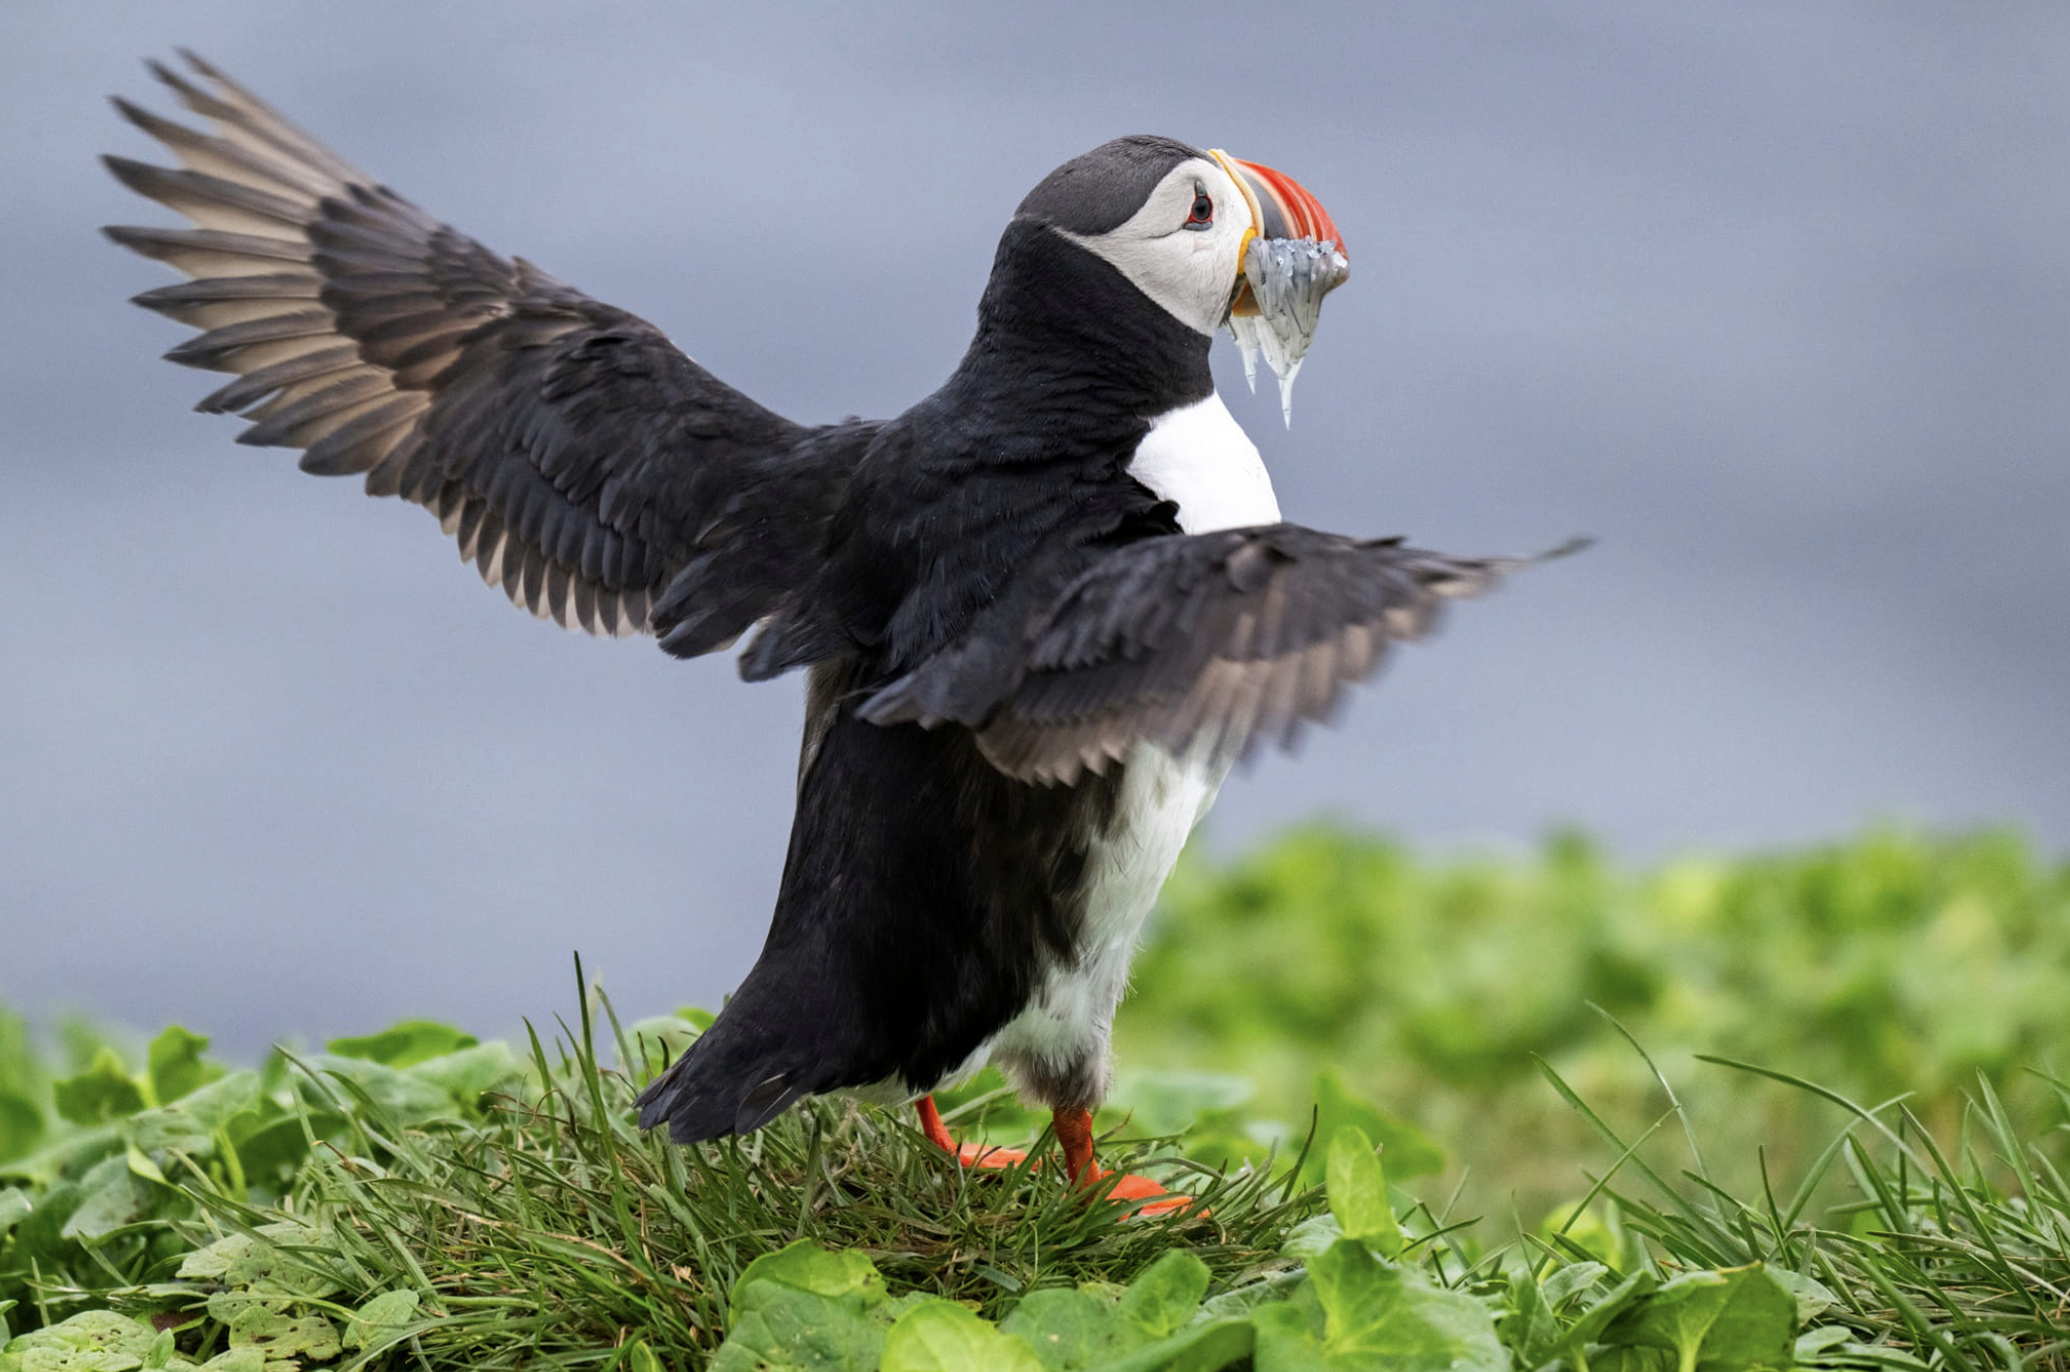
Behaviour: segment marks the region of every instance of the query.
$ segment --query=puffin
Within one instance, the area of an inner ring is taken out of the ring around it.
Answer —
[[[196,408],[244,417],[238,443],[299,449],[301,468],[425,507],[485,581],[531,614],[599,636],[652,635],[667,654],[691,658],[735,645],[746,680],[808,674],[795,810],[775,912],[760,957],[710,1026],[637,1096],[638,1122],[686,1145],[756,1130],[804,1099],[836,1092],[916,1109],[925,1137],[969,1166],[1020,1162],[1022,1152],[956,1144],[931,1093],[994,1063],[1026,1101],[1048,1109],[1069,1179],[1145,1209],[1183,1205],[1153,1180],[1112,1176],[1095,1162],[1091,1115],[1109,1088],[1111,1026],[1145,922],[1182,847],[1237,760],[1330,718],[1349,686],[1372,676],[1392,645],[1424,635],[1446,600],[1478,594],[1533,558],[1459,557],[1285,523],[1260,453],[1214,390],[1209,346],[1225,327],[1291,384],[1324,294],[1349,275],[1342,236],[1316,196],[1283,172],[1164,136],[1123,136],[1067,161],[1037,182],[1005,223],[968,349],[941,387],[895,418],[800,425],[721,382],[648,322],[482,245],[357,169],[200,57],[150,68],[205,130],[115,98],[119,114],[170,150],[179,167],[104,158],[123,185],[185,216],[190,227],[108,227],[108,237],[187,276],[134,300],[197,331],[165,356],[230,376]]]

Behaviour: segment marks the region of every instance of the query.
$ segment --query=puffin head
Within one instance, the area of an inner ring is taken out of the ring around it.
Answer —
[[[1294,179],[1267,166],[1156,135],[1132,135],[1105,143],[1055,169],[1023,199],[1015,218],[1036,221],[1113,266],[1144,295],[1187,328],[1207,336],[1230,324],[1251,365],[1260,346],[1287,387],[1312,336],[1321,297],[1349,277],[1342,236],[1317,198]]]

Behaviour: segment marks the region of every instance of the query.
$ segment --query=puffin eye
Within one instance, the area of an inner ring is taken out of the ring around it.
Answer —
[[[1198,230],[1210,227],[1213,221],[1213,200],[1202,190],[1197,190],[1191,206],[1189,217],[1183,227]]]

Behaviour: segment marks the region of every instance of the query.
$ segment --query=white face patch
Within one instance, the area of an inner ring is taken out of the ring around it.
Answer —
[[[1211,336],[1225,321],[1237,280],[1241,249],[1253,219],[1243,192],[1217,162],[1206,157],[1189,159],[1168,172],[1145,202],[1126,222],[1101,235],[1080,235],[1061,229],[1055,230],[1109,262],[1157,304],[1192,329]],[[1187,227],[1198,197],[1204,195],[1213,208],[1207,227]]]

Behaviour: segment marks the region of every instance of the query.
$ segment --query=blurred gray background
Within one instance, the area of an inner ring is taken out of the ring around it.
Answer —
[[[529,619],[479,583],[421,511],[297,474],[291,453],[233,447],[236,422],[186,412],[215,380],[155,360],[186,331],[122,301],[173,276],[100,240],[102,222],[171,222],[104,176],[95,153],[158,154],[101,103],[116,91],[168,108],[137,60],[191,44],[432,212],[656,322],[718,374],[800,421],[894,413],[937,385],[964,348],[997,233],[1021,195],[1054,164],[1121,132],[1160,131],[1283,168],[1317,193],[1343,227],[1358,275],[1331,303],[1284,432],[1273,396],[1247,397],[1233,346],[1217,349],[1223,392],[1266,453],[1290,519],[1470,553],[1533,551],[1585,531],[1601,545],[1458,611],[1435,646],[1409,650],[1336,730],[1231,782],[1201,841],[1227,852],[1299,818],[1331,815],[1440,849],[1518,847],[1571,822],[1631,859],[1838,838],[1878,819],[1949,828],[2010,822],[2060,852],[2070,831],[2070,461],[2070,8],[2058,3],[1484,4],[741,6],[23,4],[0,8],[0,310],[0,575],[9,594],[0,701],[0,1001],[42,1015],[70,1005],[146,1026],[180,1018],[238,1051],[431,1013],[495,1034],[572,1006],[574,947],[630,1013],[718,1001],[757,950],[786,845],[799,685],[743,686],[729,658],[674,663],[645,640],[600,644]]]

